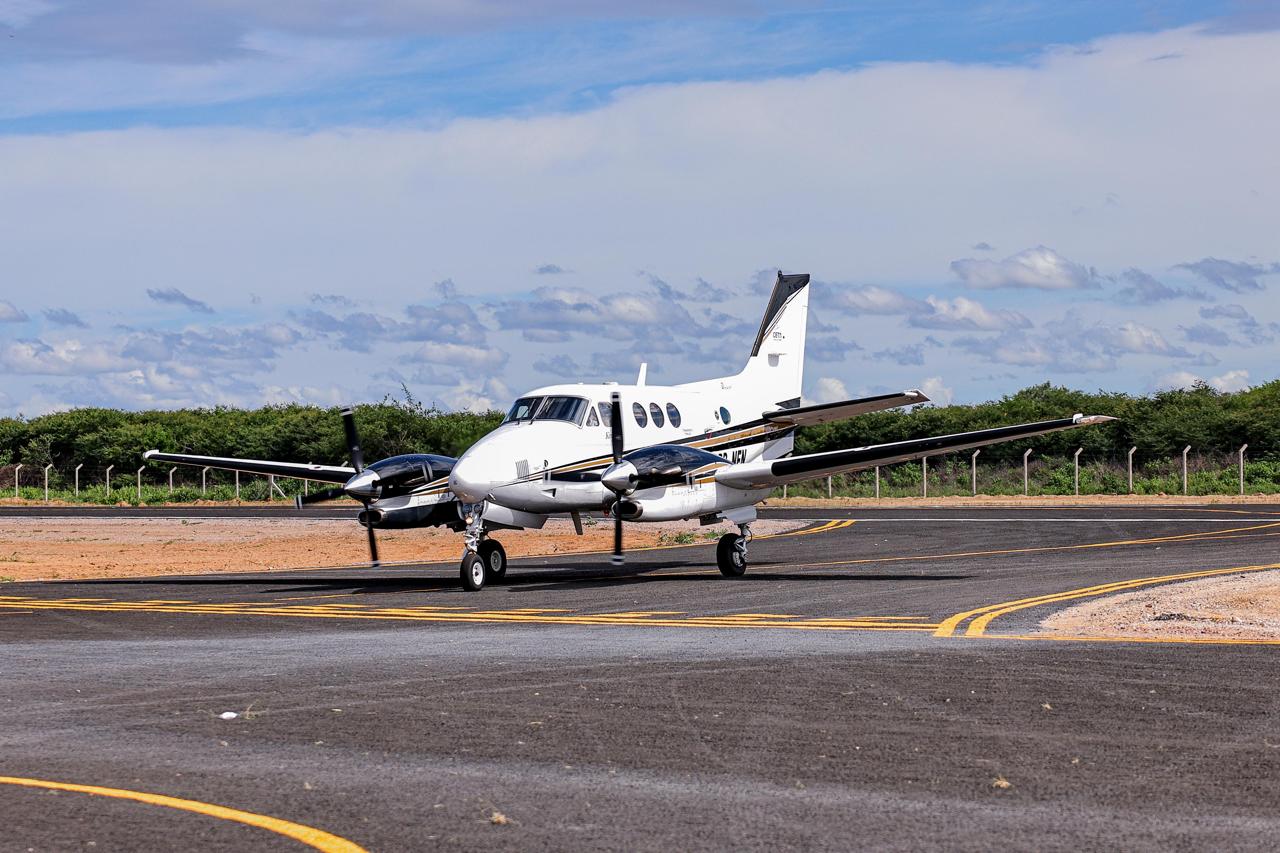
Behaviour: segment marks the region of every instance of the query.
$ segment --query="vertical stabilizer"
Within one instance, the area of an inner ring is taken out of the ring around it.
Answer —
[[[752,389],[779,405],[798,405],[802,386],[810,276],[806,274],[785,274],[779,272],[748,361],[740,377],[749,381]]]

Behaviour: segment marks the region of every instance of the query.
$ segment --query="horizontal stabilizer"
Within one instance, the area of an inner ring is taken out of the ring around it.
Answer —
[[[873,412],[928,402],[929,398],[918,389],[843,401],[767,412],[762,417],[773,423],[798,426],[813,425],[845,419]]]
[[[357,472],[352,467],[318,465],[307,463],[295,463],[183,454],[163,453],[156,450],[149,450],[142,455],[146,461],[163,462],[252,473],[335,483],[345,483]]]
[[[878,445],[724,466],[715,472],[716,481],[735,488],[763,488],[901,462],[946,452],[964,450],[1085,426],[1117,420],[1111,417],[1076,414],[1072,417],[942,436],[908,440]]]

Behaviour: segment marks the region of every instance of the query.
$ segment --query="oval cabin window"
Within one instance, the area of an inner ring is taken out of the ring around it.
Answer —
[[[661,409],[657,403],[651,403],[649,409],[652,420],[655,426],[660,428],[664,426],[664,417]]]
[[[638,425],[643,428],[647,426],[648,420],[645,410],[642,404],[638,403],[633,403],[633,414]]]
[[[680,427],[681,423],[681,416],[677,407],[671,403],[667,403],[666,406],[667,417],[670,424],[674,427]]]

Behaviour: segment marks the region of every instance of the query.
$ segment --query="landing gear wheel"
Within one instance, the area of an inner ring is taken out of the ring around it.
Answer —
[[[461,580],[463,588],[469,591],[480,591],[484,586],[486,578],[485,563],[478,554],[468,551],[463,557],[460,569]]]
[[[485,539],[479,544],[479,555],[485,566],[486,582],[496,582],[504,579],[507,568],[507,557],[503,548],[499,542],[491,539]]]
[[[744,537],[734,533],[726,533],[719,541],[717,548],[717,562],[720,572],[727,577],[740,577],[746,572],[747,562],[740,544]]]

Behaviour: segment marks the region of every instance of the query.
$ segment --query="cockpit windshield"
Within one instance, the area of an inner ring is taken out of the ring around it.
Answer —
[[[564,396],[548,396],[533,416],[535,420],[557,420],[580,424],[589,405],[587,400],[578,397]]]
[[[531,420],[540,403],[543,401],[544,397],[523,397],[516,400],[502,423],[506,423],[523,420]]]

